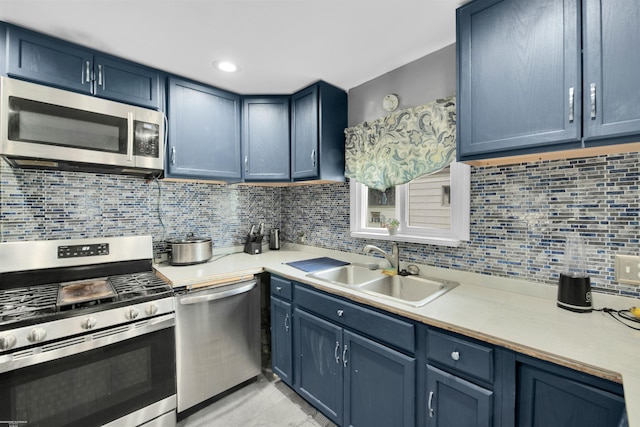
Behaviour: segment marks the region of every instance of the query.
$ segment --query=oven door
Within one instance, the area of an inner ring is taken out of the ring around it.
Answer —
[[[24,357],[18,354],[9,355],[13,359],[0,364],[0,385],[0,423],[45,427],[66,426],[99,426],[116,420],[115,424],[140,425],[149,420],[175,410],[176,381],[175,376],[175,343],[174,330],[175,320],[173,316],[150,326],[140,322],[105,331],[97,331],[88,336],[68,340],[72,344],[63,346],[59,343],[53,343],[34,352],[30,348],[31,354]],[[147,414],[150,408],[160,413]],[[15,369],[5,370],[17,366],[22,366]],[[153,331],[147,332],[148,327]]]

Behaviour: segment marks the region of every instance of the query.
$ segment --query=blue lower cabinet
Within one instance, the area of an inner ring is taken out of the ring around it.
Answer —
[[[344,425],[357,427],[384,426],[404,427],[415,426],[415,359],[352,332],[344,331],[343,338],[343,364],[345,368],[344,387],[345,398],[344,409]]]
[[[493,391],[484,388],[428,364],[427,369],[427,410],[426,425],[430,427],[489,427],[493,425]]]
[[[335,423],[341,426],[368,427],[415,427],[415,359],[296,307],[294,311],[294,340],[295,390],[303,397]]]
[[[518,368],[518,382],[517,399],[518,427],[616,427],[624,425],[621,421],[626,418],[625,413],[625,405],[621,386],[564,368],[556,366],[532,366],[528,364],[521,364]]]
[[[342,425],[343,409],[343,381],[342,348],[342,328],[304,311],[296,308],[294,312],[294,325],[295,337],[294,341],[295,361],[295,390],[336,424]]]
[[[292,329],[293,324],[291,303],[276,298],[271,298],[271,310],[272,370],[288,385],[293,387],[292,340]]]

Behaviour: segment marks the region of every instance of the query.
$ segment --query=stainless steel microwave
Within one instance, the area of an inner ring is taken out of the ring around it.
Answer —
[[[158,175],[163,171],[164,157],[164,115],[160,112],[0,76],[0,153],[13,167],[58,169],[113,173],[148,175]]]

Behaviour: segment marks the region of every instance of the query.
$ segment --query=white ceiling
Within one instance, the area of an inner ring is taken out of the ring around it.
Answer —
[[[0,0],[0,20],[12,23],[241,94],[290,94],[321,79],[347,90],[450,44],[455,41],[455,9],[468,0],[127,0]],[[213,69],[212,62],[223,59],[234,60],[242,69],[232,76]]]

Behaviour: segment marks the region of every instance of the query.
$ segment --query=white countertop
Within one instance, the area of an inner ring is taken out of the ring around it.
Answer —
[[[420,265],[420,275],[458,281],[460,285],[425,306],[417,308],[313,279],[304,272],[284,263],[324,256],[351,262],[387,264],[384,259],[297,245],[288,245],[286,249],[253,255],[243,253],[223,254],[243,250],[236,248],[218,251],[209,262],[197,265],[176,267],[165,264],[155,264],[156,271],[175,287],[213,284],[266,271],[294,280],[431,325],[456,332],[607,379],[623,383],[630,427],[640,427],[640,359],[636,353],[640,348],[640,333],[622,325],[601,312],[575,313],[556,307],[556,287],[513,279],[482,275]],[[593,293],[594,308],[606,307],[625,309],[638,304],[639,300]]]

